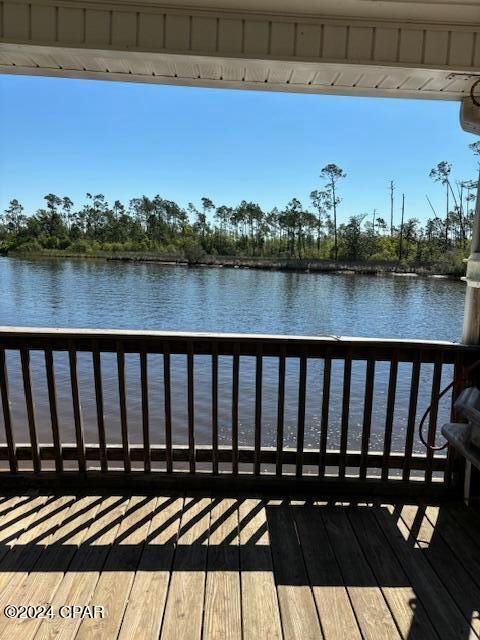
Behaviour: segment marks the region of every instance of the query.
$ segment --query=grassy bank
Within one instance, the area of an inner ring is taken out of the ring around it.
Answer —
[[[393,273],[408,273],[420,275],[441,275],[453,277],[459,277],[465,275],[465,269],[460,270],[457,268],[444,271],[436,269],[435,266],[410,266],[396,262],[378,261],[358,261],[284,258],[268,257],[213,256],[205,255],[194,259],[178,254],[161,254],[157,252],[120,252],[104,251],[78,252],[66,250],[46,250],[30,252],[9,251],[7,256],[37,259],[48,258],[102,260],[135,263],[169,264],[196,267],[241,268],[300,272],[351,273],[378,275]]]

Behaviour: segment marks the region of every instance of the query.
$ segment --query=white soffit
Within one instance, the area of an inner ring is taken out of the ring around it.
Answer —
[[[0,68],[4,73],[37,75],[193,86],[233,88],[347,95],[458,100],[468,94],[470,85],[469,76],[452,75],[449,71],[373,66],[364,67],[357,65],[326,63],[297,63],[277,61],[245,60],[226,58],[195,57],[169,54],[154,54],[40,47],[21,47],[14,45],[0,45]]]

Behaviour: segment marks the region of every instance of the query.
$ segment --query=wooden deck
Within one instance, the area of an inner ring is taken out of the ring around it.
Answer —
[[[43,495],[35,493],[0,498],[0,639],[57,638],[125,638],[211,639],[312,638],[340,639],[433,638],[455,639],[480,637],[480,562],[479,513],[458,503],[436,505],[392,502],[326,502],[213,497],[202,495]],[[6,605],[51,605],[52,619],[8,619],[4,612]],[[61,618],[59,614],[63,605],[99,605],[105,608],[104,618]]]

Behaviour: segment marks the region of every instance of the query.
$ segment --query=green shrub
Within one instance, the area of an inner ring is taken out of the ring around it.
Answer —
[[[455,249],[451,249],[435,257],[434,261],[432,262],[431,269],[434,272],[450,275],[465,275],[466,266],[463,260],[466,256],[464,250],[459,248]]]
[[[71,244],[69,249],[73,252],[80,253],[88,253],[91,251],[90,244],[87,240],[80,239],[75,241]]]
[[[201,262],[204,258],[206,254],[203,248],[198,244],[192,242],[187,244],[184,248],[184,253],[185,257],[189,264],[197,264]]]
[[[43,248],[36,239],[32,239],[24,242],[14,247],[14,251],[18,253],[41,253]]]

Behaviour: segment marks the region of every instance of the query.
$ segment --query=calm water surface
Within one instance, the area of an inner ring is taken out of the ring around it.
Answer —
[[[32,260],[0,258],[0,325],[50,327],[66,327],[236,332],[307,335],[333,335],[458,340],[461,334],[465,284],[444,279],[325,274],[267,272],[243,269],[197,268],[84,260]],[[195,358],[195,429],[198,443],[208,443],[211,436],[210,366],[207,358]],[[322,381],[322,361],[309,363],[307,387],[306,446],[318,448]],[[240,414],[241,444],[253,445],[252,426],[254,418],[254,359],[244,358],[241,364]],[[106,354],[102,356],[106,422],[109,441],[120,442],[115,358]],[[152,442],[164,442],[162,356],[149,356]],[[178,444],[186,442],[186,371],[184,356],[172,357],[173,377],[174,430]],[[275,444],[277,363],[266,358],[264,368],[263,444]],[[63,441],[74,441],[68,366],[64,354],[54,354]],[[91,356],[79,354],[80,386],[87,441],[97,442]],[[382,448],[389,366],[379,363],[376,370],[371,449]],[[51,441],[43,357],[35,353],[32,362],[37,418],[43,441]],[[365,363],[353,363],[349,446],[356,449],[362,421]],[[128,355],[127,364],[129,424],[133,441],[140,442],[139,357]],[[220,358],[219,418],[221,440],[230,443],[231,357]],[[298,387],[298,359],[288,360],[285,446],[295,446]],[[399,364],[393,448],[400,449],[404,442],[410,365]],[[24,440],[28,442],[17,354],[8,353],[13,419]],[[343,363],[334,361],[328,447],[338,447]],[[419,413],[427,406],[431,366],[422,366]],[[440,421],[448,417],[448,398],[441,405]],[[449,383],[447,369],[443,382]]]
[[[4,325],[205,331],[222,331],[314,335],[338,335],[459,340],[461,330],[465,286],[462,282],[442,279],[301,273],[266,272],[244,269],[197,268],[84,260],[27,260],[0,258],[0,323]]]

